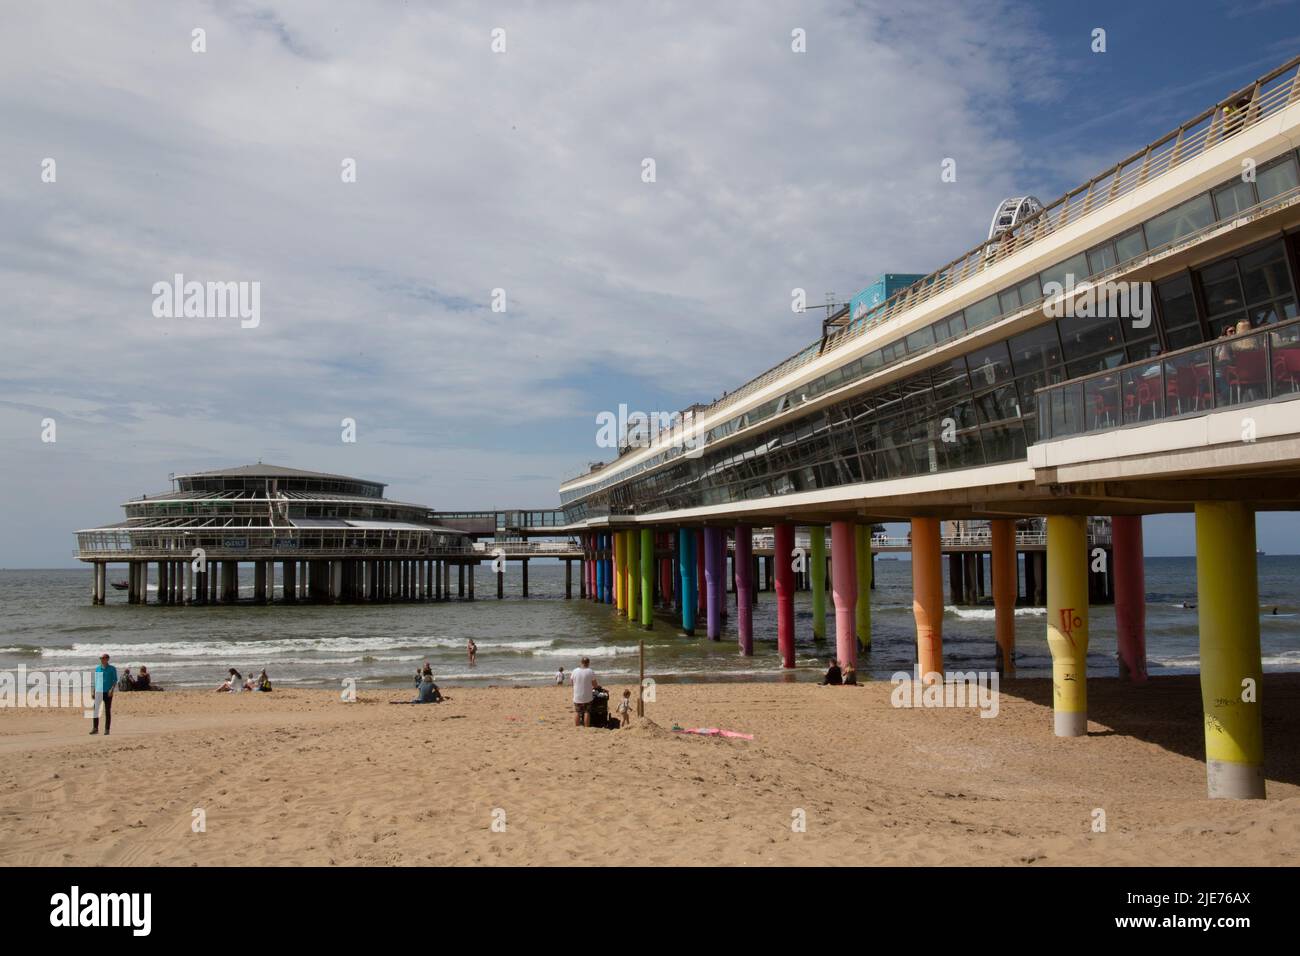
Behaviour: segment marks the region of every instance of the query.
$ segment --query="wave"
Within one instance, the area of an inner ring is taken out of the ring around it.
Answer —
[[[966,608],[949,605],[945,605],[945,614],[951,614],[962,620],[994,620],[996,612],[994,608]],[[1042,616],[1046,614],[1046,607],[1016,607],[1015,612],[1015,617]]]

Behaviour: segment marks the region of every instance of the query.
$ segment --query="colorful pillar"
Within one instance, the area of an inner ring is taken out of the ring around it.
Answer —
[[[911,527],[912,568],[914,597],[913,606],[916,630],[918,668],[923,682],[927,684],[943,678],[942,623],[944,610],[941,556],[940,523],[938,518],[912,518]]]
[[[998,673],[1005,676],[1015,676],[1015,609],[1018,590],[1018,575],[1015,526],[1013,519],[994,519],[990,521],[991,537],[991,558],[992,584],[995,612],[995,635]]]
[[[1086,657],[1088,645],[1088,583],[1087,520],[1084,516],[1052,515],[1047,517],[1047,638],[1053,661],[1053,689],[1055,734],[1064,737],[1087,735]]]
[[[826,608],[825,598],[826,594],[825,580],[826,572],[825,531],[821,525],[810,528],[810,547],[813,629],[814,640],[825,640],[826,630],[825,612]]]
[[[640,531],[640,553],[639,562],[641,585],[640,618],[643,627],[650,630],[653,626],[655,554],[655,532],[647,528]]]
[[[1110,570],[1114,584],[1114,603],[1117,637],[1117,653],[1120,678],[1140,685],[1148,680],[1145,642],[1145,585],[1142,516],[1115,515],[1111,517],[1112,539],[1112,566]]]
[[[1262,678],[1255,526],[1253,511],[1240,502],[1199,502],[1195,504],[1201,679],[1205,734],[1208,795],[1212,798],[1264,799],[1262,715],[1259,695]]]
[[[858,646],[862,649],[869,649],[871,645],[871,602],[870,595],[874,568],[871,547],[871,525],[858,524],[854,526],[855,545],[856,595],[856,629]]]
[[[704,530],[705,576],[707,597],[704,603],[706,619],[707,635],[712,641],[720,638],[724,570],[719,567],[719,528],[707,526]]]
[[[603,591],[605,603],[612,606],[614,602],[614,587],[613,536],[612,532],[604,534],[604,551],[606,556],[603,562],[604,570],[604,586]]]
[[[795,668],[794,618],[794,577],[791,561],[794,548],[794,526],[788,523],[774,524],[774,552],[773,559],[775,568],[777,604],[778,648],[784,668]]]
[[[696,571],[695,548],[695,534],[692,529],[682,528],[679,532],[679,556],[682,627],[686,635],[694,636],[696,610],[696,588],[695,579]]]
[[[745,656],[753,656],[752,608],[753,582],[752,529],[745,525],[737,525],[735,532],[735,547],[734,556],[736,575],[737,621],[738,642],[741,654]]]
[[[624,585],[626,560],[625,545],[626,537],[623,531],[615,531],[612,536],[613,542],[613,565],[614,578],[613,585],[616,610],[620,613],[624,613],[626,609]]]
[[[696,563],[694,580],[697,588],[697,602],[698,614],[707,618],[708,604],[706,563],[709,550],[706,544],[704,530],[700,529],[694,532],[694,553]]]
[[[851,666],[856,669],[857,645],[854,633],[857,595],[857,581],[854,525],[853,521],[834,521],[831,526],[832,538],[832,582],[836,621],[836,655],[841,667]]]
[[[640,565],[640,551],[639,532],[635,529],[630,529],[625,534],[625,551],[627,570],[625,582],[625,588],[627,616],[630,622],[636,622],[639,617]]]
[[[665,607],[669,608],[673,607],[673,597],[674,593],[673,580],[673,561],[670,556],[662,559],[660,565],[660,585],[661,599]],[[674,534],[670,532],[665,535],[664,546],[671,551]]]

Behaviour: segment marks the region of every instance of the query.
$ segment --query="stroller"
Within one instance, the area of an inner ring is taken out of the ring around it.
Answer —
[[[593,697],[590,707],[590,726],[595,728],[618,729],[619,722],[616,717],[611,721],[608,710],[609,696],[608,690],[602,687],[596,687],[593,691]]]

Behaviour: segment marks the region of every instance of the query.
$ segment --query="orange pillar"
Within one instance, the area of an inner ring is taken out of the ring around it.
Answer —
[[[922,681],[928,685],[935,679],[931,675],[943,675],[942,638],[942,621],[944,612],[941,556],[940,521],[936,518],[914,518],[911,522],[912,567],[914,599],[913,604],[916,626],[918,666]]]

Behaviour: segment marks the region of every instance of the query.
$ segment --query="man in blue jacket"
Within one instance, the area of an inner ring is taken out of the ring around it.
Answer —
[[[98,734],[99,728],[99,710],[101,700],[103,704],[105,719],[104,736],[110,735],[112,697],[117,686],[118,676],[116,668],[109,663],[109,654],[101,654],[100,662],[94,673],[95,708],[90,735]]]

